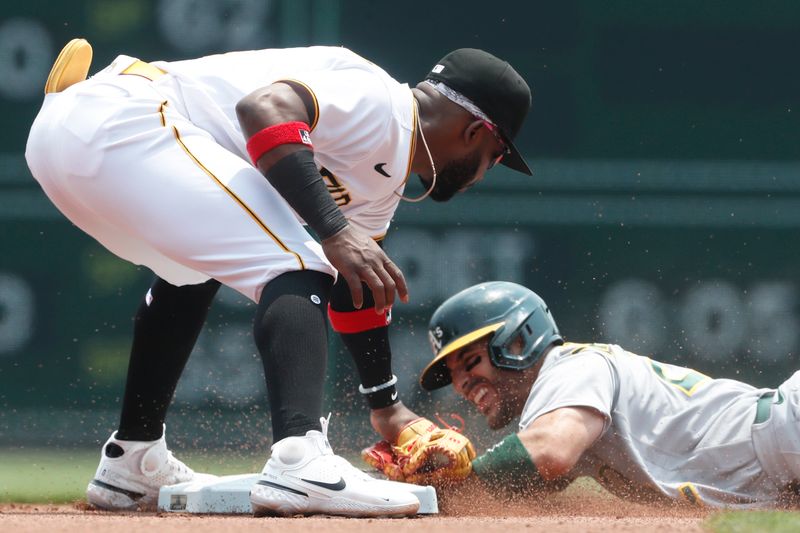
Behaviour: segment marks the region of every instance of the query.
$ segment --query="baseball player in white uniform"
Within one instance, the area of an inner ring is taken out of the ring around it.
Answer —
[[[421,374],[421,385],[429,391],[449,384],[483,414],[491,428],[500,429],[519,416],[519,429],[470,462],[472,468],[450,478],[479,480],[498,494],[560,490],[578,476],[589,476],[621,498],[643,501],[683,501],[699,506],[750,508],[783,505],[792,502],[800,474],[800,371],[775,389],[759,389],[738,381],[712,378],[690,369],[667,364],[626,351],[617,345],[564,343],[546,303],[529,289],[510,282],[487,282],[468,288],[445,301],[432,315],[429,333],[435,356]]]
[[[91,504],[108,509],[131,509],[152,506],[161,485],[194,479],[196,474],[166,450],[163,422],[176,385],[220,283],[230,286],[258,304],[253,334],[266,372],[274,440],[272,454],[250,496],[256,514],[322,513],[361,516],[414,514],[419,502],[406,490],[368,478],[330,450],[326,419],[320,420],[327,351],[328,319],[354,356],[375,429],[386,438],[393,438],[417,416],[398,401],[387,335],[395,295],[408,300],[404,277],[378,244],[385,234],[411,173],[418,173],[428,195],[442,202],[479,181],[496,162],[531,174],[513,143],[531,104],[529,87],[509,64],[481,50],[461,49],[444,56],[416,88],[396,81],[376,65],[343,48],[323,47],[235,52],[185,61],[148,63],[124,54],[87,80],[92,48],[84,40],[74,40],[61,52],[48,79],[44,104],[30,131],[26,152],[29,167],[46,194],[68,219],[122,259],[151,268],[157,277],[138,309],[119,428],[104,445],[97,473],[86,491]]]

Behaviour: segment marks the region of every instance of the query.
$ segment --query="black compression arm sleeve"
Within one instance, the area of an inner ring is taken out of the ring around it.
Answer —
[[[283,157],[270,168],[266,176],[270,183],[315,233],[323,240],[334,235],[348,225],[344,216],[329,193],[313,159],[313,152],[306,150],[300,150]]]

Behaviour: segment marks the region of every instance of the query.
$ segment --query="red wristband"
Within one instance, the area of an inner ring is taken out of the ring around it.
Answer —
[[[308,124],[300,121],[294,121],[266,127],[253,135],[247,142],[247,150],[254,165],[257,165],[258,160],[267,152],[280,145],[287,144],[305,144],[313,150],[310,134],[310,128]]]
[[[377,314],[374,308],[352,311],[342,312],[333,310],[329,303],[328,310],[329,320],[334,331],[347,334],[358,333],[369,330],[387,326],[391,323],[391,308],[386,308],[383,313]]]

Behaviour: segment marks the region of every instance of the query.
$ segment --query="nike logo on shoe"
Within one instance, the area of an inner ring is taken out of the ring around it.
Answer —
[[[345,489],[346,483],[344,479],[340,477],[338,481],[334,483],[330,483],[302,478],[300,478],[302,481],[325,488],[331,490],[337,491],[341,491]]]
[[[127,496],[132,500],[136,501],[144,497],[146,494],[138,492],[121,488],[99,480],[94,478],[90,483],[98,487]]]
[[[303,496],[308,496],[307,494],[301,491],[275,483],[265,480],[259,480],[255,483],[265,486],[274,488]]]
[[[374,166],[374,170],[380,174],[386,177],[391,177],[391,175],[386,172],[383,168],[387,163],[379,163]]]

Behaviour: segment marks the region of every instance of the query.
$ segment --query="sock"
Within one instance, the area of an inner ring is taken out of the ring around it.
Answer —
[[[176,287],[157,277],[135,315],[134,334],[117,438],[121,440],[150,441],[159,439],[163,433],[163,424],[178,381],[204,323],[212,300],[221,284],[213,279],[203,284]]]
[[[271,411],[274,443],[289,436],[303,436],[308,430],[320,430],[319,417],[321,417],[327,359],[327,304],[333,279],[330,275],[310,270],[287,272],[268,283],[262,292],[254,326],[254,335],[264,368]]]

